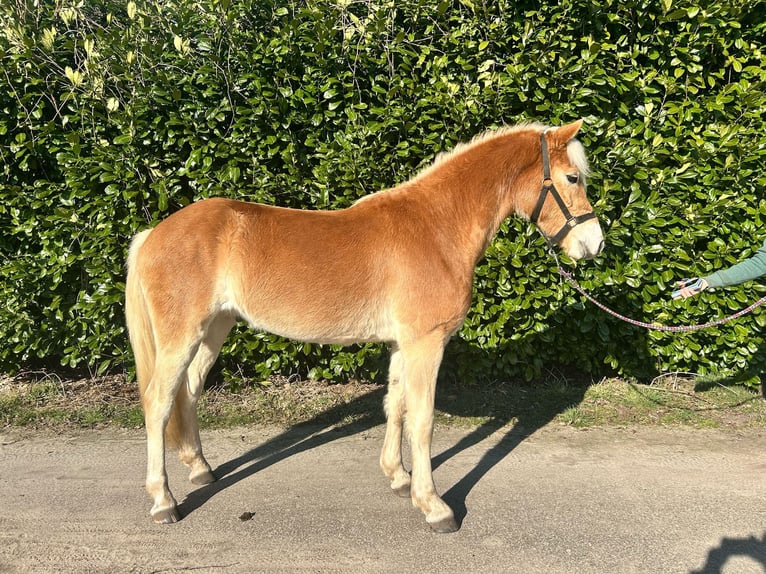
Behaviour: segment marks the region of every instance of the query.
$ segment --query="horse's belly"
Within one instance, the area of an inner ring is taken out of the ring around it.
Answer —
[[[348,308],[340,309],[308,303],[302,306],[287,306],[276,303],[247,309],[234,305],[224,305],[224,311],[233,311],[246,320],[253,329],[267,332],[291,339],[313,343],[347,345],[366,342],[389,341],[394,339],[392,331],[386,321],[368,309]]]

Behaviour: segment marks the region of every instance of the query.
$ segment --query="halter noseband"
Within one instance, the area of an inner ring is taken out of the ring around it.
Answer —
[[[545,137],[546,130],[541,133],[541,140],[543,172],[543,177],[541,191],[536,205],[530,217],[532,223],[537,224],[538,219],[541,212],[548,193],[552,195],[566,219],[566,223],[562,227],[556,234],[551,237],[546,237],[550,244],[559,244],[569,232],[576,226],[588,220],[596,218],[595,212],[590,212],[576,216],[571,214],[556,188],[551,178],[550,169],[550,162],[547,143]]]

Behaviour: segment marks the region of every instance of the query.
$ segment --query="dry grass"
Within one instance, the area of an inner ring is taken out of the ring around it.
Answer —
[[[92,427],[107,426],[138,427],[144,425],[137,387],[123,375],[86,378],[66,378],[50,372],[24,372],[14,377],[0,376],[0,426],[59,427]],[[286,425],[332,417],[352,420],[375,408],[382,413],[382,388],[377,385],[354,382],[342,385],[319,381],[297,381],[286,378],[273,378],[269,382],[247,386],[236,392],[231,392],[222,387],[214,387],[204,393],[199,406],[200,421],[203,427],[216,427],[255,423]]]
[[[751,428],[766,424],[766,402],[752,388],[726,384],[686,374],[675,373],[659,377],[646,386],[619,379],[604,379],[598,382],[584,382],[561,376],[534,384],[503,383],[473,387],[440,385],[437,390],[437,421],[454,426],[495,425],[515,425],[532,430],[550,423],[582,427],[593,426],[677,425],[697,427]],[[355,381],[343,384],[282,378],[275,378],[266,382],[240,386],[241,390],[233,392],[225,387],[215,387],[204,393],[199,410],[201,425],[207,429],[251,424],[292,425],[300,423],[345,424],[363,419],[372,423],[384,422],[382,403],[385,390],[384,386]],[[48,372],[27,372],[11,378],[0,376],[0,426],[17,426],[52,429],[113,427],[136,428],[144,425],[136,385],[122,376],[69,378]]]

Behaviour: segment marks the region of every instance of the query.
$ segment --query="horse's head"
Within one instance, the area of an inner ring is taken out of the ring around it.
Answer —
[[[582,124],[582,119],[571,124],[543,131],[540,136],[540,154],[542,185],[530,212],[530,220],[535,223],[550,242],[559,246],[573,259],[592,258],[600,253],[604,245],[604,237],[598,221],[586,196],[586,179],[588,168],[583,146],[574,138]]]

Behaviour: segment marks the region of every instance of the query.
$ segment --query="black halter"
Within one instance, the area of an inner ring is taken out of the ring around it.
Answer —
[[[551,178],[550,169],[550,162],[547,144],[545,137],[545,131],[542,131],[541,138],[543,173],[542,188],[535,208],[529,219],[536,225],[548,193],[552,195],[566,219],[566,223],[562,227],[555,235],[547,237],[548,241],[552,244],[559,244],[569,232],[572,229],[579,224],[597,217],[594,212],[590,212],[576,216],[571,214],[556,188]]]

